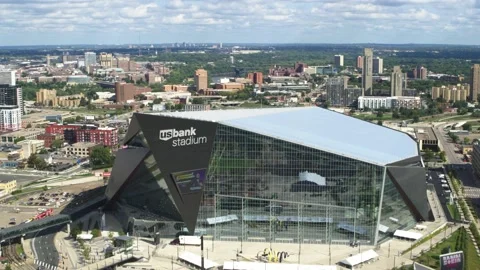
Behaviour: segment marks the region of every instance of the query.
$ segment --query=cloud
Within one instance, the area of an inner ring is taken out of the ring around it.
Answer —
[[[382,42],[388,43],[403,42],[430,42],[443,41],[442,32],[448,31],[458,39],[473,43],[480,43],[480,36],[471,33],[480,27],[480,0],[278,0],[274,1],[266,0],[172,0],[166,1],[146,0],[0,0],[0,34],[2,38],[0,44],[43,44],[42,35],[52,35],[48,42],[69,43],[121,43],[138,42],[137,32],[145,33],[145,38],[153,43],[182,41],[199,42],[217,41],[260,42]],[[373,35],[371,31],[395,31],[395,35]]]

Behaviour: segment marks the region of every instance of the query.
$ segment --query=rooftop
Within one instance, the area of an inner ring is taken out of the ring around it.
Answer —
[[[286,141],[320,150],[382,166],[419,155],[417,143],[407,134],[325,109],[314,107],[296,107],[292,108],[254,109],[222,110],[215,110],[195,112],[174,112],[158,113],[158,115],[180,118],[214,122]]]
[[[30,129],[25,129],[12,132],[8,133],[2,134],[2,137],[12,137],[31,136],[31,135],[39,133],[39,132],[42,133],[44,132],[44,129],[38,128],[28,128]]]
[[[71,147],[76,148],[81,148],[85,147],[85,148],[89,147],[93,147],[99,145],[99,144],[91,142],[79,142],[72,144]]]

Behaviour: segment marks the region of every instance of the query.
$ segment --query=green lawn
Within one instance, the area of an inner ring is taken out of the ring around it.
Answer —
[[[440,264],[439,257],[441,254],[448,253],[448,249],[450,249],[450,252],[463,251],[464,253],[465,270],[477,270],[480,265],[480,259],[475,250],[474,244],[468,235],[466,230],[462,227],[456,231],[448,238],[444,241],[431,249],[431,250],[417,258],[416,262],[426,265],[435,269],[439,269]]]
[[[453,204],[448,204],[447,207],[453,219],[454,219],[460,220],[461,216],[460,218],[460,213],[458,211],[457,207]]]

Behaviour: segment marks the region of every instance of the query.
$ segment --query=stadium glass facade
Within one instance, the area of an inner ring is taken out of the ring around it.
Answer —
[[[163,236],[173,236],[186,229],[191,233],[207,235],[217,240],[305,243],[328,243],[337,244],[358,241],[372,245],[377,244],[389,238],[396,229],[408,230],[414,226],[419,218],[398,182],[394,177],[396,172],[389,172],[389,166],[380,166],[234,127],[220,124],[215,125],[206,150],[199,151],[192,148],[183,158],[189,158],[193,153],[208,155],[195,160],[204,164],[191,165],[187,164],[172,171],[166,164],[177,157],[181,160],[182,156],[153,148],[153,135],[145,134],[140,119],[138,125],[126,141],[126,148],[119,151],[114,169],[106,192],[111,208],[129,233],[151,236],[157,233]],[[197,193],[191,183],[187,191],[184,186],[170,184],[179,180],[179,170],[181,176],[194,175],[200,188]],[[407,167],[422,170],[415,158]],[[404,163],[393,167],[403,169]],[[128,163],[133,164],[130,169],[124,164]],[[162,161],[161,155],[168,156]]]

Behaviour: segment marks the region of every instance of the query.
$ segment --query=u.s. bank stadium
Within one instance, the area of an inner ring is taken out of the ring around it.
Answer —
[[[106,192],[108,201],[105,209],[115,215],[126,231],[134,235],[171,237],[182,231],[210,236],[218,240],[317,243],[343,243],[357,239],[374,246],[390,238],[395,230],[410,230],[417,222],[433,219],[426,193],[425,171],[416,141],[407,134],[317,107],[297,108],[233,110],[147,114],[134,114],[124,141],[124,148],[118,151]]]

